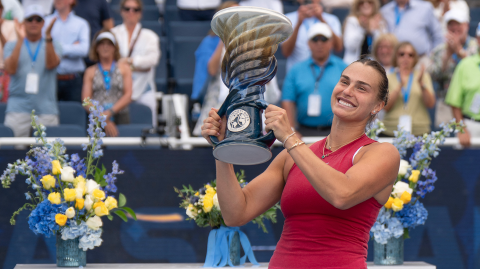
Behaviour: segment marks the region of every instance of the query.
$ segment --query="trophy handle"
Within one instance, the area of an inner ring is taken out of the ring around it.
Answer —
[[[225,115],[230,104],[230,100],[237,94],[239,90],[237,89],[232,89],[227,96],[221,107],[219,109],[217,113],[220,117],[221,118]],[[220,142],[216,136],[210,136],[210,139],[214,147],[216,147]]]
[[[256,141],[264,143],[269,147],[273,144],[276,139],[276,138],[272,130],[265,135],[254,140]],[[264,100],[255,100],[256,105],[257,105],[263,109],[265,110],[268,106],[269,104]]]

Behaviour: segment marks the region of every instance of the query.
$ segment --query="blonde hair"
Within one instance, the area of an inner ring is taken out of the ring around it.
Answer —
[[[398,67],[398,63],[397,61],[398,55],[398,51],[402,48],[408,46],[409,46],[412,48],[413,52],[414,62],[412,68],[413,69],[417,63],[419,59],[419,58],[418,54],[413,45],[409,42],[407,42],[406,41],[398,44],[395,49],[394,54],[392,61],[392,66],[394,67]]]
[[[98,43],[96,40],[99,34],[106,32],[108,32],[112,34],[115,38],[115,40],[117,40],[116,36],[110,31],[105,29],[101,29],[103,30],[98,31],[93,38],[89,53],[89,59],[94,62],[99,62],[99,57],[97,51]],[[115,48],[114,55],[114,60],[117,61],[120,59],[120,55],[119,50],[118,41],[113,44]]]
[[[386,41],[392,44],[394,48],[396,47],[398,43],[398,39],[395,36],[395,35],[389,33],[387,34],[383,34],[376,38],[373,44],[371,55],[378,61],[377,54],[378,48],[380,43],[384,41]]]
[[[374,6],[374,10],[372,14],[371,13],[370,17],[376,16],[374,15],[379,14],[380,10],[380,1],[378,0],[354,0],[351,7],[349,16],[354,16],[358,18],[361,15],[359,11],[360,3],[360,2],[364,1],[368,1],[373,2]]]

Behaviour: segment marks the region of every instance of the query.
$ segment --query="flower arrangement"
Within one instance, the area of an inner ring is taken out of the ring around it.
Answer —
[[[206,184],[198,190],[194,190],[190,184],[188,187],[184,186],[182,190],[175,188],[174,189],[182,199],[180,207],[185,209],[188,217],[187,220],[194,220],[199,227],[207,227],[218,228],[222,226],[226,226],[221,213],[216,191],[216,180]],[[277,204],[253,220],[252,222],[259,225],[266,234],[268,232],[264,223],[264,220],[268,220],[276,224],[276,210],[281,207]],[[241,172],[236,174],[238,182],[242,188],[249,184],[245,180],[244,170],[241,170]]]
[[[106,135],[102,130],[106,125],[102,107],[97,102],[86,99],[83,105],[90,109],[88,131],[89,142],[83,145],[83,150],[88,152],[86,158],[81,159],[78,154],[67,155],[63,140],[58,139],[48,142],[46,138],[46,127],[38,123],[38,118],[32,110],[31,123],[38,146],[32,145],[24,160],[18,160],[7,167],[0,179],[3,187],[8,188],[15,179],[17,174],[27,176],[26,183],[30,189],[25,195],[28,202],[13,214],[10,223],[14,225],[16,216],[23,210],[31,210],[28,220],[29,228],[36,234],[42,234],[48,237],[57,234],[64,240],[79,238],[79,247],[85,251],[101,245],[102,241],[101,237],[103,224],[101,217],[106,215],[108,219],[113,220],[113,214],[128,222],[126,213],[136,220],[136,215],[131,208],[125,207],[126,199],[124,195],[120,193],[117,200],[113,195],[118,191],[115,183],[118,174],[123,174],[118,165],[114,160],[112,171],[108,174],[103,164],[101,169],[97,167],[103,152],[101,148],[102,138]]]
[[[405,239],[409,238],[409,230],[419,225],[424,225],[429,213],[419,199],[424,198],[426,194],[434,191],[434,184],[437,180],[436,172],[429,167],[433,158],[438,156],[440,151],[438,145],[444,143],[445,137],[453,133],[463,131],[463,122],[457,123],[454,119],[448,123],[440,125],[441,130],[433,132],[417,137],[401,129],[394,132],[395,137],[393,143],[399,151],[400,155],[402,159],[399,168],[399,172],[390,197],[386,203],[381,209],[375,223],[370,232],[371,237],[373,237],[378,244],[386,244],[389,239],[393,237],[398,238],[402,236]],[[367,133],[372,139],[372,134],[376,135],[382,131],[384,124],[377,120],[371,126]],[[413,148],[413,152],[410,156],[408,160],[405,160],[409,148]]]

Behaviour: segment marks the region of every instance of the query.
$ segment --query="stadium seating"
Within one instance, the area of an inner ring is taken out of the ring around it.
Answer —
[[[85,137],[86,135],[86,129],[74,124],[60,124],[62,125],[54,126],[47,126],[47,131],[46,129],[47,137]]]
[[[208,33],[211,28],[210,22],[199,21],[198,22],[171,21],[169,25],[167,33],[169,38],[180,37],[205,37]]]
[[[4,103],[0,103],[0,124],[3,124],[4,122],[5,117],[6,105],[8,104]]]
[[[5,126],[6,125],[0,124],[0,137],[12,137],[14,136],[13,132],[10,128]],[[3,119],[2,120],[3,122]]]
[[[119,133],[119,137],[136,137],[141,136],[142,130],[152,128],[152,116],[150,108],[144,105],[139,104],[135,103],[131,103],[129,106],[130,120],[130,124],[120,125],[116,125]]]
[[[168,54],[167,56],[168,39],[165,37],[161,37],[160,40],[161,55],[160,60],[157,66],[156,67],[156,72],[155,81],[157,89],[157,91],[160,91],[166,93],[168,92],[167,86],[168,76],[167,60]]]
[[[173,73],[176,83],[176,88],[175,93],[187,94],[189,96],[191,95],[194,71],[195,63],[195,58],[194,54],[196,49],[197,49],[203,38],[204,37],[175,37],[170,47],[172,55]]]
[[[156,33],[159,36],[164,36],[164,32],[163,25],[161,22],[157,21],[142,21],[141,24],[143,28],[149,29]]]
[[[336,9],[332,9],[331,14],[337,16],[341,24],[343,25],[344,22],[346,17],[347,17],[350,12],[351,11],[347,8],[334,8]]]

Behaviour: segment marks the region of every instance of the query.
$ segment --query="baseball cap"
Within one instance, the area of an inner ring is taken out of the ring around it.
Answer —
[[[450,10],[444,14],[444,22],[447,23],[453,20],[454,21],[461,23],[464,23],[469,22],[469,16],[468,16],[461,11],[457,9],[452,9]]]
[[[103,32],[99,34],[96,39],[96,43],[100,42],[102,40],[106,39],[111,41],[114,45],[116,44],[116,40],[114,35],[110,32]]]
[[[25,6],[24,17],[27,18],[34,16],[38,16],[42,18],[44,17],[44,11],[41,5],[34,4],[32,5]]]
[[[330,28],[327,24],[320,22],[318,22],[311,26],[307,33],[308,39],[309,40],[318,35],[322,35],[326,37],[327,38],[331,38],[332,34],[332,32]]]

